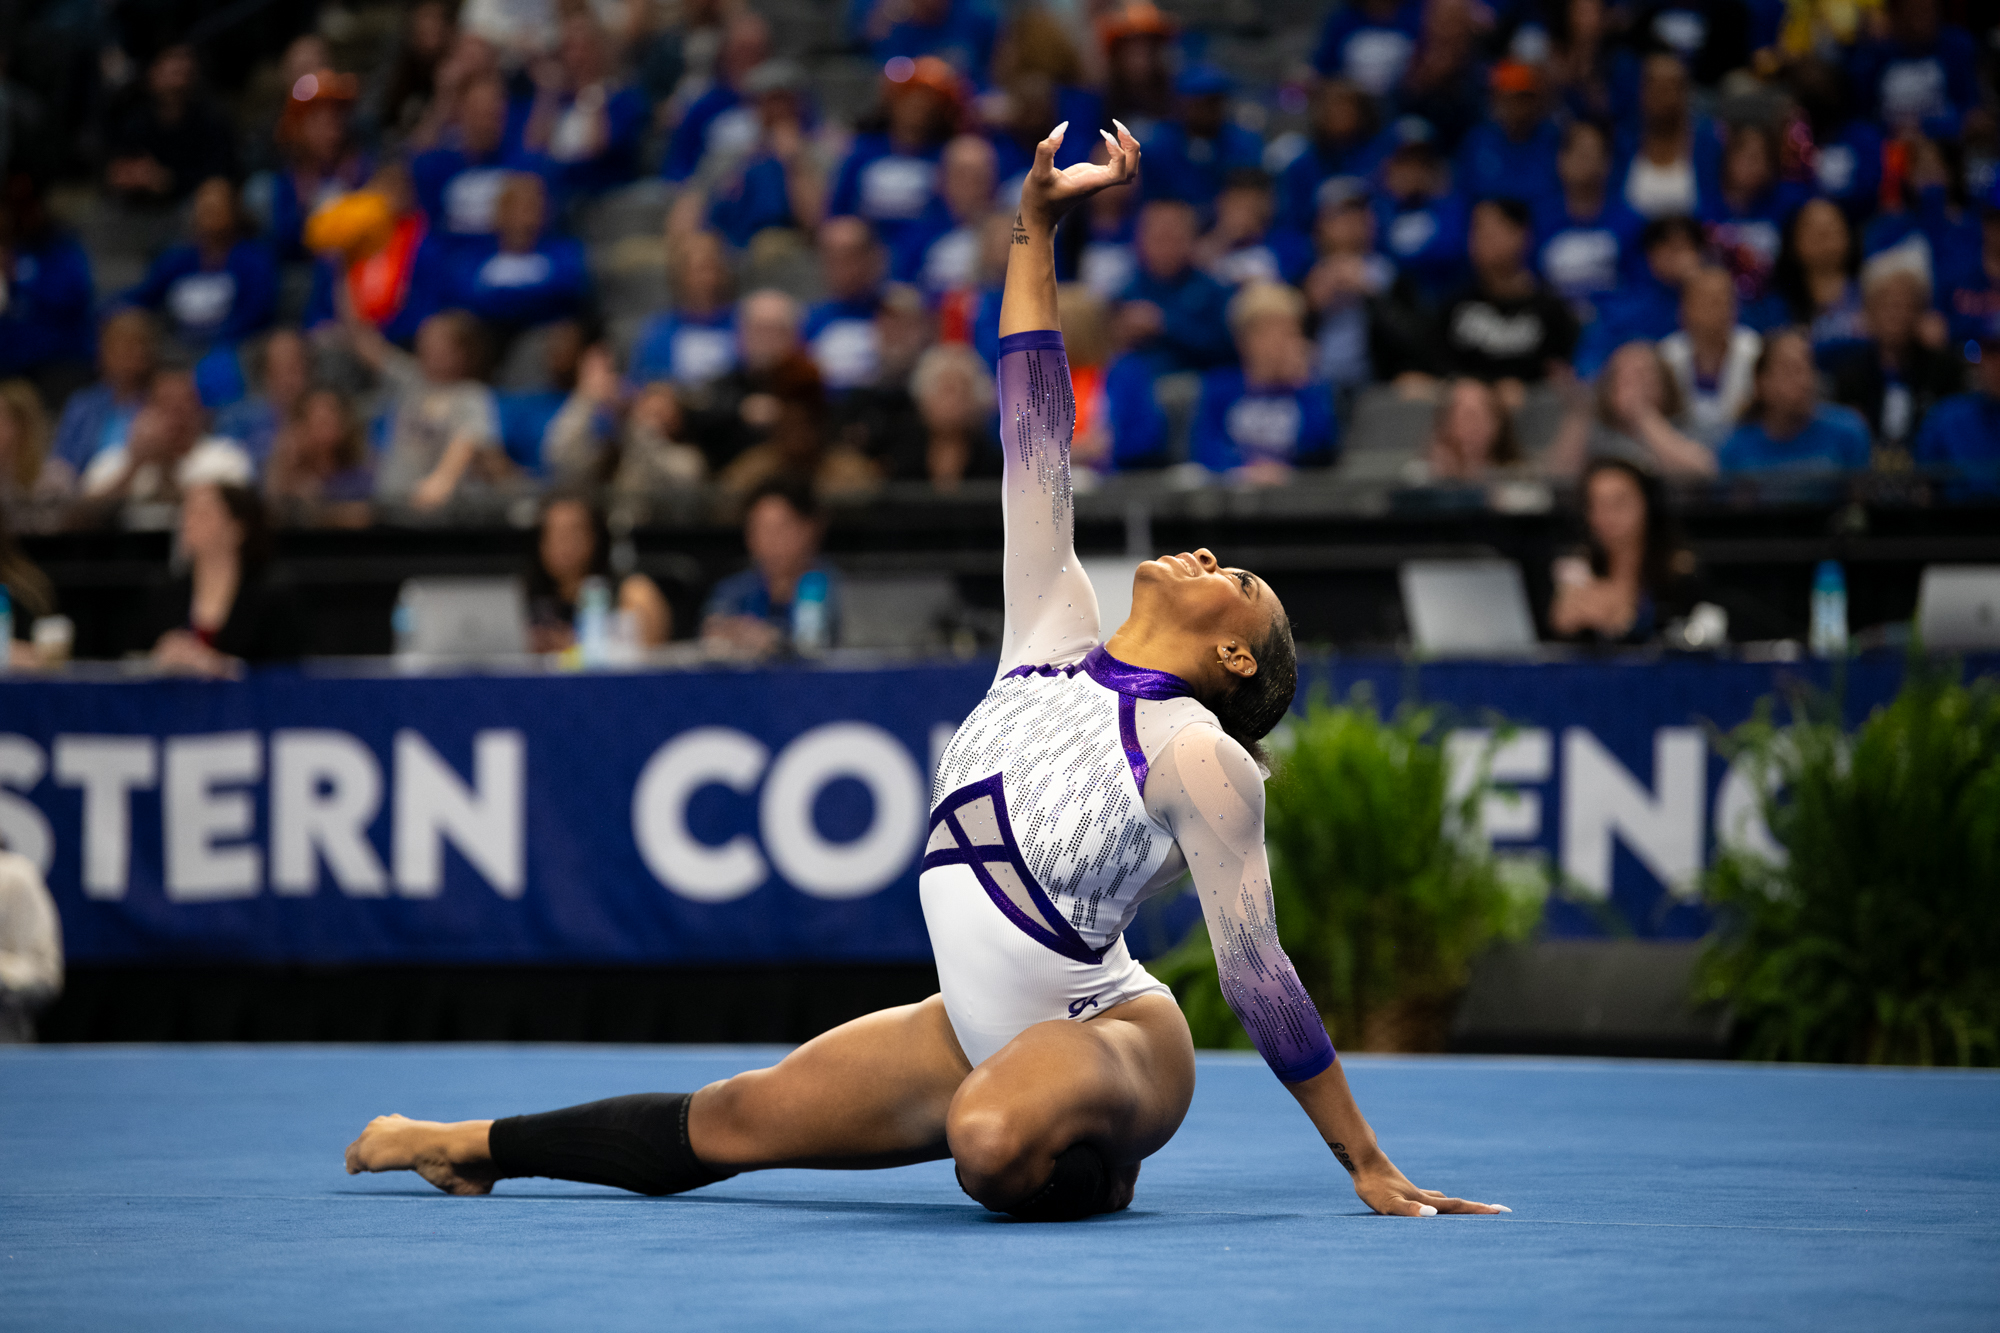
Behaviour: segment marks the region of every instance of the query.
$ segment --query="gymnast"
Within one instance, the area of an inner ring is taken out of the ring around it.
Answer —
[[[1264,798],[1256,745],[1289,710],[1297,680],[1290,624],[1265,581],[1198,550],[1139,565],[1129,619],[1102,643],[1095,595],[1074,551],[1069,452],[1075,405],[1058,322],[1052,234],[1062,215],[1091,194],[1135,180],[1141,148],[1121,124],[1105,165],[1052,166],[1067,125],[1040,142],[1014,224],[1000,320],[999,369],[1005,440],[1005,636],[997,680],[941,755],[919,888],[940,979],[940,995],[859,1018],[802,1045],[777,1064],[684,1093],[646,1093],[506,1119],[440,1123],[379,1116],[346,1151],[348,1172],[411,1169],[450,1194],[485,1194],[501,1179],[542,1175],[664,1196],[767,1168],[870,1169],[952,1158],[963,1191],[990,1210],[1024,1220],[1065,1221],[1128,1207],[1143,1159],[1167,1144],[1188,1111],[1196,1077],[1191,1033],[1169,990],[1132,958],[1120,934],[1147,896],[1193,873],[1229,1004],[1372,1210],[1402,1216],[1509,1211],[1415,1187],[1387,1158],[1355,1102],[1318,1013],[1278,943],[1262,828]]]

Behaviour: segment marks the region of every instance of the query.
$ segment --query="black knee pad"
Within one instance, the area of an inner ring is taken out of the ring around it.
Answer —
[[[674,1194],[731,1177],[735,1173],[715,1171],[700,1162],[692,1150],[686,1126],[691,1093],[654,1093],[621,1096],[544,1113],[494,1120],[489,1132],[489,1152],[502,1177],[540,1176],[610,1186],[648,1195]]]
[[[1101,1153],[1090,1145],[1078,1143],[1063,1151],[1055,1159],[1053,1172],[1048,1184],[1019,1204],[1006,1210],[1008,1215],[1020,1221],[1051,1222],[1075,1220],[1112,1210],[1113,1172]]]

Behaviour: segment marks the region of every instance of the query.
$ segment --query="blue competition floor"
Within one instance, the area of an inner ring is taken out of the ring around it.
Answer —
[[[773,1057],[771,1050],[706,1048],[108,1048],[16,1050],[0,1054],[0,1328],[859,1328],[863,1329],[1662,1328],[1963,1329],[2000,1327],[2000,1074],[1576,1061],[1353,1058],[1349,1074],[1387,1149],[1417,1183],[1512,1205],[1512,1216],[1415,1220],[1368,1216],[1281,1086],[1253,1059],[1205,1057],[1192,1114],[1177,1140],[1148,1163],[1129,1213],[1067,1226],[1025,1226],[987,1215],[958,1192],[947,1163],[879,1173],[768,1173],[662,1201],[554,1182],[507,1182],[489,1199],[447,1199],[408,1174],[350,1178],[341,1172],[341,1149],[370,1115],[389,1110],[446,1119],[538,1109],[625,1091],[687,1088]]]

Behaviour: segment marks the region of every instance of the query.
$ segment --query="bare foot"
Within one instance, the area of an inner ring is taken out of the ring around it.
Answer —
[[[441,1122],[413,1120],[398,1114],[375,1117],[346,1151],[345,1161],[348,1174],[410,1169],[444,1192],[456,1195],[485,1195],[499,1177],[486,1150],[489,1121]]]

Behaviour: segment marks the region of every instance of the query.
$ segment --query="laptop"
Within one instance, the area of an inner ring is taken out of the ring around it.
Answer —
[[[1917,627],[1922,644],[1929,649],[1948,651],[2000,651],[2000,565],[1931,566],[1923,569],[1918,596]]]
[[[528,651],[527,619],[524,593],[518,579],[482,577],[418,577],[404,581],[401,595],[412,612],[410,651],[417,656],[447,658],[515,657]]]
[[[1467,560],[1412,560],[1400,565],[1400,580],[1404,609],[1416,649],[1429,656],[1519,656],[1531,653],[1538,642],[1519,566],[1504,558]]]

